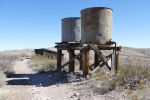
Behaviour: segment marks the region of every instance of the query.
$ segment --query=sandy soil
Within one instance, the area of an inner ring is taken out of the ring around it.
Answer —
[[[103,87],[100,80],[85,80],[81,82],[76,82],[68,83],[68,76],[64,76],[67,75],[61,72],[55,72],[55,71],[44,73],[37,73],[28,67],[28,62],[31,60],[26,59],[25,60],[16,62],[13,68],[14,68],[15,73],[7,76],[7,78],[5,78],[5,81],[7,81],[7,84],[0,88],[0,100],[124,100],[124,99],[123,95],[120,95],[120,93],[116,92],[115,91],[105,95],[101,94],[101,91],[99,91],[95,90],[100,88],[98,87]]]
[[[134,100],[131,98],[132,99],[127,98],[131,95],[127,94],[129,90],[124,90],[118,89],[111,91],[107,93],[107,88],[106,86],[105,88],[100,79],[91,80],[87,80],[80,82],[71,82],[73,83],[68,82],[68,75],[67,75],[62,72],[58,72],[54,71],[42,73],[38,73],[34,71],[28,67],[28,62],[30,62],[30,59],[24,59],[24,60],[16,62],[13,68],[14,68],[15,73],[7,76],[3,79],[6,81],[6,84],[1,87],[0,88],[0,100]],[[121,54],[121,62],[123,65],[126,59],[133,62],[137,63],[138,62],[143,65],[148,66],[150,65],[150,49],[139,49],[127,48],[123,48]],[[150,89],[150,85],[149,83],[145,89],[145,90],[134,91],[134,93],[135,99],[137,95],[138,96],[143,100],[150,100],[150,92],[149,94]],[[69,78],[69,80],[74,79],[74,76]]]
[[[52,73],[52,74],[47,73],[43,73],[39,74],[33,71],[28,66],[28,62],[31,60],[26,59],[25,60],[16,62],[15,66],[14,67],[15,74],[10,75],[5,79],[7,82],[7,84],[0,88],[0,100],[69,100],[72,94],[72,90],[70,89],[70,85],[66,84],[62,84],[63,83],[61,79],[60,80],[57,78],[61,78],[61,72],[60,75],[54,75],[55,74],[57,73],[53,72]],[[55,79],[53,78],[56,77]],[[54,76],[52,76],[53,74]],[[61,84],[59,84],[60,82]]]

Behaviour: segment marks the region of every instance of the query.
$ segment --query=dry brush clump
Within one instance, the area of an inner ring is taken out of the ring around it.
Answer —
[[[128,65],[126,66],[121,67],[121,68],[115,77],[111,78],[110,82],[109,80],[111,86],[113,87],[122,86],[123,86],[128,89],[133,90],[137,90],[135,89],[139,88],[147,82],[150,81],[150,67],[147,67],[137,66]]]
[[[33,55],[31,58],[31,62],[29,63],[29,67],[31,67],[34,71],[43,72],[52,70],[56,69],[56,59],[52,59],[45,56],[39,55]]]
[[[24,52],[22,52],[21,54],[20,52],[20,57],[29,57],[30,55]]]
[[[150,67],[135,66],[131,65],[125,65],[127,66],[122,66],[120,70],[118,72],[116,76],[107,76],[105,72],[101,70],[100,71],[95,73],[94,78],[96,77],[100,77],[101,79],[101,83],[102,81],[101,85],[102,87],[97,88],[93,91],[95,92],[102,95],[112,91],[113,90],[117,90],[118,88],[122,90],[123,91],[127,89],[129,91],[141,91],[145,90],[145,89],[148,83],[149,85],[150,83]],[[133,96],[131,93],[130,97]]]
[[[3,54],[0,54],[0,71],[7,73],[9,73],[13,72],[13,71],[12,67],[14,62],[19,58],[19,55],[15,54],[11,54],[7,53],[9,54],[5,53],[1,53]]]
[[[5,75],[1,72],[0,73],[0,87],[1,87],[5,84],[4,77],[5,79]]]
[[[13,64],[19,57],[19,55],[18,54],[4,53],[1,52],[0,55],[0,87],[4,84],[5,84],[4,80],[3,80],[5,77],[4,73],[7,74],[13,73],[13,67],[12,69]]]

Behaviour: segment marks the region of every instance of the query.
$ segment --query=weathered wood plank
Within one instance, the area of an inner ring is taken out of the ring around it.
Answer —
[[[73,59],[75,55],[74,50],[70,50],[72,49],[68,50],[69,54],[69,61]],[[69,63],[69,70],[70,74],[72,71],[74,74],[74,59],[73,61]]]
[[[94,68],[96,68],[99,64],[99,58],[96,52],[95,51],[94,60]]]
[[[116,54],[116,60],[115,58],[116,62],[116,72],[118,72],[120,68],[120,64],[119,59],[120,61],[119,57],[119,53]]]
[[[80,64],[80,68],[78,69],[82,70],[83,68],[83,64],[82,53],[80,56],[80,61],[79,59]],[[83,52],[81,49],[80,52]]]
[[[93,68],[93,66],[96,64],[94,63],[89,66],[90,71],[91,70],[94,70],[95,68],[100,67],[100,62],[102,62],[102,60],[100,60],[99,59],[98,64],[97,66]],[[113,53],[112,53],[108,55],[105,57],[108,59],[110,59]],[[102,66],[101,65],[101,67],[102,67]],[[110,68],[109,67],[109,69],[110,69]]]
[[[60,70],[66,66],[79,57],[82,53],[81,51],[80,53],[73,58],[71,59],[66,63],[62,65],[59,69]]]
[[[62,57],[62,50],[61,49],[57,49],[57,70],[60,69],[61,65]]]
[[[89,73],[89,50],[87,49],[86,48],[83,52],[82,56],[83,58],[83,74],[86,79],[87,77],[87,76]]]

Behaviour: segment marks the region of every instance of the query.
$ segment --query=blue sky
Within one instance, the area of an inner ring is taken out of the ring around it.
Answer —
[[[113,40],[117,42],[121,45],[125,46],[141,48],[150,48],[150,0],[0,0],[0,50],[20,49],[27,48],[34,48],[51,47],[55,45],[54,43],[56,42],[60,42],[61,40],[61,19],[67,17],[76,17],[80,16],[80,11],[85,8],[92,7],[109,7],[113,9]]]

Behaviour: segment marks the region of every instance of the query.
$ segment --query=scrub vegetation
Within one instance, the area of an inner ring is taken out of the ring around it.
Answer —
[[[4,74],[8,74],[13,73],[13,69],[12,66],[13,66],[15,61],[19,58],[19,55],[17,54],[8,53],[4,52],[1,52],[0,55],[0,87],[5,84],[4,80],[2,80],[6,77],[5,76]]]
[[[105,74],[104,73],[106,72],[100,71],[95,73],[94,78],[97,77],[101,77],[102,85],[102,87],[101,88],[97,88],[93,91],[101,95],[103,95],[112,91],[115,90],[121,89],[121,91],[126,91],[125,93],[127,94],[126,98],[128,98],[130,100],[147,100],[149,97],[150,86],[150,67],[143,67],[138,65],[136,66],[126,64],[128,65],[121,66],[120,70],[118,71],[117,75],[113,76],[108,76]],[[144,98],[146,99],[143,99]]]
[[[9,73],[13,72],[13,71],[12,67],[14,63],[20,56],[21,55],[16,54],[2,53],[0,55],[0,71],[5,73]]]
[[[35,71],[39,72],[43,72],[52,70],[56,69],[56,59],[49,58],[45,56],[39,55],[33,55],[31,58],[31,62],[29,63],[29,67],[30,67]]]

